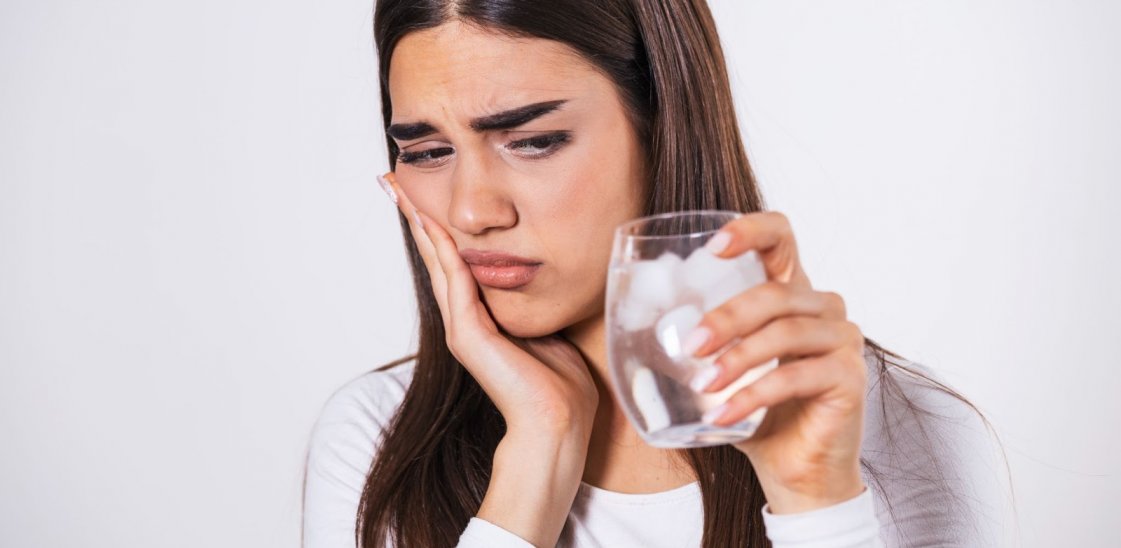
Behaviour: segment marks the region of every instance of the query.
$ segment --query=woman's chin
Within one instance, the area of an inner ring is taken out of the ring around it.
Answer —
[[[489,308],[491,315],[500,329],[511,336],[522,338],[535,338],[550,335],[564,328],[564,324],[555,316],[531,306],[504,306],[505,304],[493,303]]]
[[[557,318],[545,311],[535,300],[526,295],[495,293],[489,292],[484,288],[482,297],[488,311],[500,330],[512,336],[522,338],[535,338],[551,334],[565,327],[557,322]]]
[[[506,320],[496,317],[495,321],[502,331],[512,336],[525,339],[542,337],[553,334],[564,327],[550,322],[534,321],[523,317],[513,318]]]
[[[545,312],[534,313],[532,309],[528,308],[506,314],[492,310],[492,316],[501,330],[511,336],[528,339],[542,337],[555,334],[561,334],[566,338],[570,338],[602,324],[602,312],[598,316],[594,314],[587,316],[569,316],[551,315]]]
[[[602,301],[591,302],[588,306],[574,311],[545,305],[540,301],[529,299],[508,299],[503,296],[484,295],[488,311],[500,330],[512,336],[526,339],[543,337],[573,328],[582,330],[595,325],[597,321],[602,321]]]

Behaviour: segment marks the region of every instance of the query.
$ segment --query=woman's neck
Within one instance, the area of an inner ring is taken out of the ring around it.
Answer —
[[[655,448],[646,444],[627,419],[623,411],[616,403],[611,387],[607,356],[605,322],[602,314],[567,328],[563,333],[566,339],[578,348],[587,362],[599,394],[599,400],[583,477],[585,483],[608,490],[627,493],[647,493],[664,491],[679,487],[695,480],[695,475],[675,451]]]

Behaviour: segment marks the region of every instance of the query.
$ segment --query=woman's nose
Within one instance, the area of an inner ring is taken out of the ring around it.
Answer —
[[[512,227],[517,221],[517,212],[509,196],[506,192],[501,176],[475,161],[460,161],[455,167],[452,183],[452,192],[448,214],[449,224],[462,233],[474,235],[480,235],[489,230]]]

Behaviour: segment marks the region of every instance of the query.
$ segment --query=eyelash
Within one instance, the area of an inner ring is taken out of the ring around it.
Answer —
[[[571,137],[569,132],[556,132],[510,142],[504,147],[508,150],[515,151],[522,148],[539,149],[535,152],[518,154],[528,159],[541,159],[552,155],[566,144]],[[450,147],[440,147],[414,152],[400,151],[396,161],[407,164],[426,164],[452,154],[455,150]]]

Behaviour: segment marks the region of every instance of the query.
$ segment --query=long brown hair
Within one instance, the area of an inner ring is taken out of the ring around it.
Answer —
[[[378,0],[374,16],[374,33],[378,51],[383,121],[387,127],[393,117],[388,85],[390,59],[397,43],[405,34],[456,20],[512,35],[556,40],[574,48],[614,82],[645,151],[649,166],[646,214],[695,209],[717,209],[753,212],[765,209],[739,133],[724,58],[712,17],[704,0]],[[470,519],[477,513],[488,486],[494,452],[505,431],[505,421],[485,393],[449,351],[439,310],[423,263],[403,214],[400,223],[411,265],[420,321],[414,378],[385,435],[367,478],[356,518],[356,543],[363,547],[381,547],[388,538],[399,548],[453,546]],[[731,446],[684,450],[677,454],[695,471],[703,498],[703,546],[770,546],[762,522],[763,493],[748,459]],[[884,407],[889,400],[918,414],[924,411],[909,401],[888,371],[890,357],[906,361],[866,337],[866,348],[873,354],[880,372]],[[390,165],[395,165],[398,151],[392,139],[387,139]],[[928,379],[933,386],[969,403],[945,386]]]

